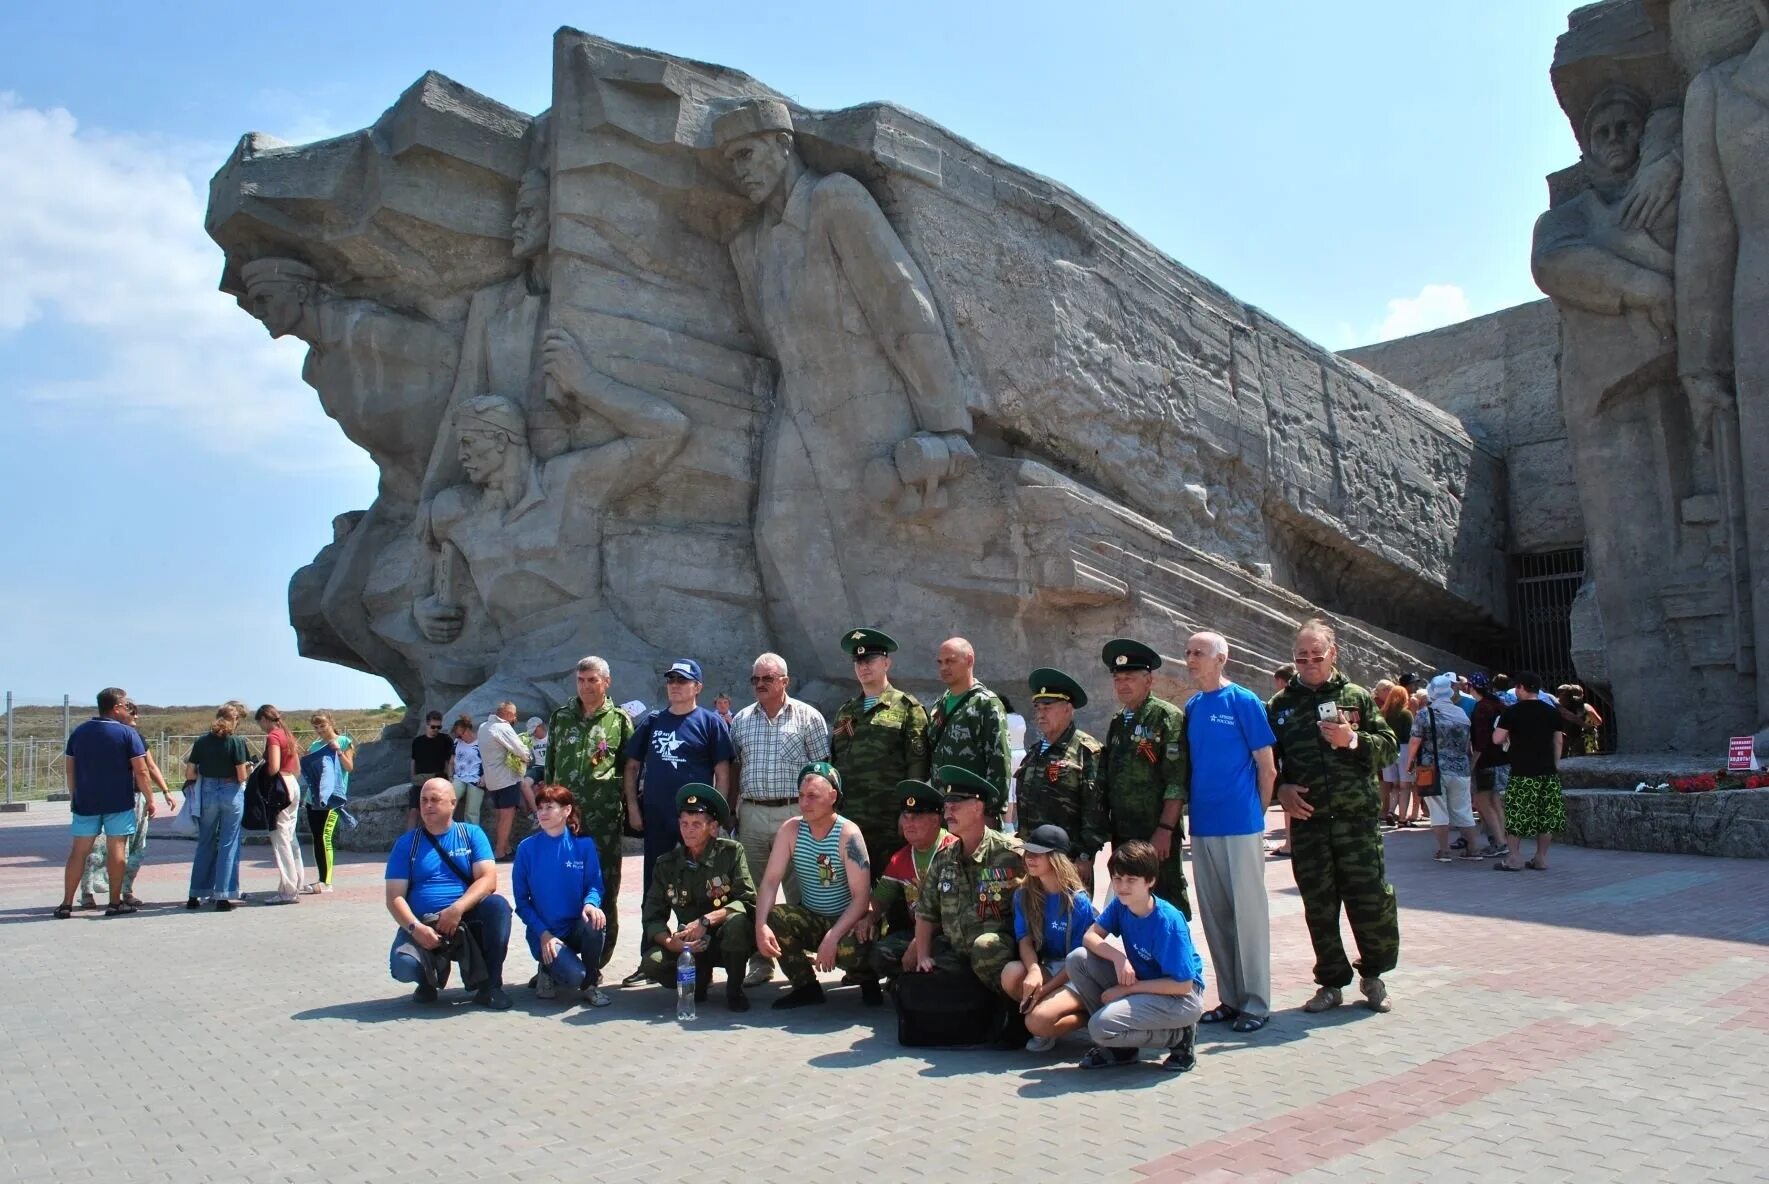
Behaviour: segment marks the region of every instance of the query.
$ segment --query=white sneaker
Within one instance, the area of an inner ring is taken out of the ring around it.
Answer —
[[[314,886],[317,893],[328,894],[334,891],[333,885],[325,882],[320,882]]]
[[[606,994],[598,984],[583,988],[580,998],[584,1005],[594,1008],[603,1008],[611,1005],[613,1001],[611,997]]]
[[[1027,1042],[1025,1046],[1026,1051],[1034,1053],[1044,1053],[1053,1050],[1056,1046],[1057,1042],[1054,1037],[1032,1037]]]
[[[546,969],[543,968],[537,971],[535,987],[535,992],[538,999],[545,1000],[551,1000],[556,998],[556,987],[554,979]]]

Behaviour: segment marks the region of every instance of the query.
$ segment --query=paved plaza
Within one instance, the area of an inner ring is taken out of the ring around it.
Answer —
[[[1746,1180],[1769,1179],[1769,870],[1762,863],[1556,848],[1550,872],[1494,875],[1489,863],[1437,866],[1424,830],[1389,837],[1389,871],[1401,899],[1403,948],[1388,1016],[1351,1004],[1321,1016],[1303,1015],[1311,957],[1287,863],[1268,865],[1274,928],[1274,1021],[1250,1037],[1203,1028],[1196,1072],[1170,1076],[1150,1058],[1130,1069],[1086,1074],[1071,1067],[1084,1045],[1067,1042],[1054,1054],[899,1049],[891,1011],[862,1008],[856,989],[833,990],[827,1007],[785,1018],[767,1008],[780,982],[752,993],[756,1010],[732,1017],[717,987],[690,1031],[675,1023],[673,997],[656,988],[618,988],[605,1011],[538,1001],[522,986],[533,966],[512,940],[513,1012],[488,1014],[451,990],[440,1008],[416,1008],[384,969],[391,925],[381,905],[381,860],[346,855],[335,895],[223,914],[182,910],[191,842],[155,838],[137,890],[155,906],[132,918],[51,920],[66,843],[66,806],[0,816],[0,933],[6,993],[0,1037],[0,1179],[39,1181],[233,1181],[347,1184],[354,1181],[991,1180]],[[241,883],[256,900],[275,882],[267,846],[248,845]],[[637,891],[626,896],[615,980],[633,966]]]

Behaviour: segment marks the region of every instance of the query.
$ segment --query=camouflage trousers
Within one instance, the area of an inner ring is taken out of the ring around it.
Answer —
[[[607,919],[599,967],[606,967],[611,959],[619,932],[618,909],[622,863],[622,832],[618,824],[610,833],[588,832],[597,845],[602,883],[602,907]]]
[[[743,913],[732,916],[712,931],[706,949],[695,956],[699,982],[710,984],[713,967],[724,967],[728,982],[741,983],[750,957],[755,949],[753,914]],[[651,981],[672,989],[676,986],[676,956],[653,944],[642,959],[639,969]]]
[[[1339,917],[1342,906],[1358,949],[1357,974],[1375,978],[1393,969],[1398,963],[1399,937],[1397,905],[1393,887],[1386,882],[1383,844],[1374,816],[1366,818],[1323,818],[1291,823],[1292,870],[1302,901],[1315,955],[1314,979],[1321,986],[1341,988],[1351,984],[1354,967],[1348,962],[1341,935]]]
[[[902,972],[902,960],[914,937],[913,926],[890,931],[874,942],[872,954],[873,971],[880,977],[888,979]]]
[[[803,905],[783,904],[774,908],[769,915],[769,924],[781,948],[779,965],[793,987],[813,985],[818,981],[812,959],[818,947],[839,919],[814,912]],[[873,942],[858,943],[851,932],[837,944],[835,966],[843,971],[871,975]]]
[[[1017,945],[1010,934],[987,931],[975,937],[962,951],[942,934],[935,935],[929,952],[937,968],[952,973],[970,974],[997,995],[1001,995],[1001,974],[1006,965],[1018,959]],[[894,960],[879,957],[878,965],[890,967],[889,977],[901,973],[903,952],[913,935],[907,932],[902,935],[904,944],[896,949]]]
[[[1182,836],[1175,832],[1169,858],[1159,865],[1154,895],[1171,903],[1190,921],[1193,916],[1184,866]],[[1115,848],[1119,843],[1139,837],[1133,834],[1113,835],[1112,842]]]

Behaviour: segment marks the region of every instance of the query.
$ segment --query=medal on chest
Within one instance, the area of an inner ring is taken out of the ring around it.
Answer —
[[[709,878],[706,885],[707,894],[714,907],[721,907],[730,894],[730,883],[724,876],[715,876]]]
[[[849,716],[842,719],[835,730],[837,735],[850,738],[855,734],[855,723],[853,717]]]
[[[1059,783],[1066,769],[1066,762],[1059,760],[1048,763],[1046,767],[1046,774],[1047,782],[1053,786]]]

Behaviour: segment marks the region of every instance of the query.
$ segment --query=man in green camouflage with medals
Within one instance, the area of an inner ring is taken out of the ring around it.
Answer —
[[[925,872],[915,910],[916,926],[912,950],[916,972],[970,973],[990,991],[1001,995],[1001,970],[1018,955],[1013,932],[1012,895],[1026,873],[1017,841],[985,825],[988,814],[1005,806],[1003,790],[957,766],[943,766],[935,774],[944,794],[946,827],[958,841],[935,852]]]
[[[1105,795],[1112,845],[1136,839],[1152,842],[1161,861],[1155,895],[1170,902],[1190,920],[1191,908],[1183,864],[1183,814],[1189,793],[1189,755],[1184,732],[1184,713],[1179,707],[1152,694],[1153,672],[1163,661],[1152,647],[1130,639],[1113,639],[1102,648],[1102,659],[1112,676],[1114,691],[1121,709],[1111,719],[1102,756],[1100,780]]]
[[[750,1010],[743,983],[749,957],[755,950],[754,919],[757,894],[741,842],[718,834],[731,820],[725,795],[705,783],[690,783],[679,789],[676,800],[681,844],[660,856],[642,906],[642,960],[637,974],[666,987],[675,987],[677,961],[685,943],[694,953],[697,969],[695,999],[705,1001],[715,965],[726,969],[726,1002],[733,1012]]]
[[[599,855],[607,925],[600,963],[606,967],[613,953],[618,933],[618,897],[621,879],[622,843],[627,815],[622,786],[625,747],[635,728],[629,715],[609,699],[610,671],[605,660],[591,655],[579,661],[576,671],[577,695],[553,711],[548,720],[548,746],[542,779],[548,784],[561,784],[570,790],[577,805],[583,833],[595,841]]]
[[[1380,806],[1379,770],[1396,760],[1397,738],[1367,691],[1336,670],[1336,635],[1326,622],[1311,619],[1300,628],[1294,644],[1295,677],[1266,704],[1276,743],[1278,798],[1291,822],[1292,868],[1315,953],[1316,993],[1303,1007],[1315,1013],[1338,1007],[1355,971],[1344,950],[1339,919],[1342,906],[1360,955],[1355,969],[1368,1007],[1380,1013],[1392,1009],[1382,976],[1397,965],[1399,949],[1398,909],[1393,888],[1386,880],[1383,841],[1379,830]]]
[[[844,788],[844,815],[861,827],[875,877],[903,843],[898,827],[898,781],[927,779],[929,768],[928,716],[916,698],[889,685],[890,656],[898,647],[894,639],[876,629],[855,628],[843,636],[841,646],[852,658],[861,693],[843,704],[831,722],[831,762],[839,772]]]
[[[1012,777],[1012,747],[1003,699],[975,678],[975,652],[970,642],[955,636],[942,644],[936,654],[937,673],[946,691],[929,709],[931,766],[952,765],[965,768],[995,785],[1006,786]]]
[[[1076,867],[1090,895],[1094,888],[1093,859],[1108,838],[1106,804],[1099,780],[1102,745],[1075,724],[1075,710],[1088,704],[1085,691],[1070,675],[1052,668],[1038,668],[1028,679],[1034,722],[1041,738],[1028,743],[1027,754],[1016,774],[1016,833],[1024,835],[1042,825],[1056,825],[1075,838]]]

